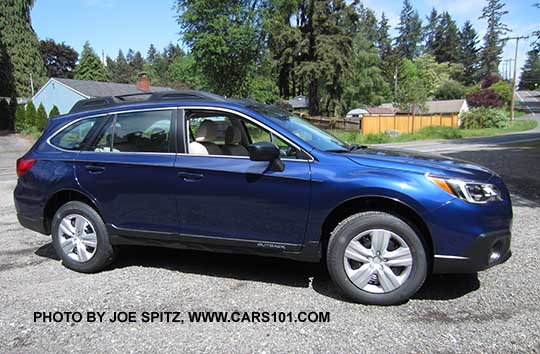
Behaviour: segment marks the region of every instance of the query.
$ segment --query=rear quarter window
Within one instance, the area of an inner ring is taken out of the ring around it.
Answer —
[[[97,118],[87,118],[89,119],[84,119],[67,127],[57,134],[50,140],[51,144],[57,147],[67,150],[80,150],[82,146],[86,140],[91,129],[96,124]]]

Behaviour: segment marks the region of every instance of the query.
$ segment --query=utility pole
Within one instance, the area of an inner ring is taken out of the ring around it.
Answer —
[[[516,37],[510,37],[503,39],[506,40],[515,40],[516,42],[515,48],[514,67],[512,85],[512,90],[511,111],[511,120],[513,121],[515,117],[515,104],[516,90],[516,86],[518,59],[518,52],[519,40],[522,39],[528,39],[528,36],[518,36]]]
[[[394,79],[394,102],[397,98],[398,84],[398,66],[397,64],[395,68]]]
[[[30,82],[32,97],[34,96],[34,86],[33,82],[32,73],[30,73]]]

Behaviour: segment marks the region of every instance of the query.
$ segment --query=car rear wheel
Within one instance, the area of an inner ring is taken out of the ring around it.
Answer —
[[[72,201],[67,203],[60,207],[54,216],[52,222],[52,235],[54,248],[65,266],[76,271],[87,273],[100,271],[112,262],[115,256],[115,252],[110,243],[107,231],[104,223],[99,214],[90,206],[82,202],[76,201]]]
[[[336,284],[344,293],[347,297],[354,301],[367,304],[388,305],[401,303],[406,301],[417,292],[425,280],[428,268],[426,253],[422,240],[416,231],[404,221],[392,215],[381,212],[363,212],[352,216],[341,222],[332,233],[329,242],[327,253],[327,264],[330,275]]]

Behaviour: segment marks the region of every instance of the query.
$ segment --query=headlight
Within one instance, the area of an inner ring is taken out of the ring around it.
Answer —
[[[502,199],[500,191],[495,185],[491,184],[468,181],[431,176],[427,175],[428,179],[447,192],[457,197],[470,203],[478,204],[482,204],[494,201],[501,201]]]

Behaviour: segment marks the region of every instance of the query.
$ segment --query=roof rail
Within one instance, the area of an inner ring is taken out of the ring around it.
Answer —
[[[226,98],[209,92],[192,90],[173,90],[169,91],[130,94],[114,96],[98,97],[80,100],[74,104],[69,113],[77,113],[95,109],[111,107],[132,102],[149,102],[193,100],[226,101]]]

